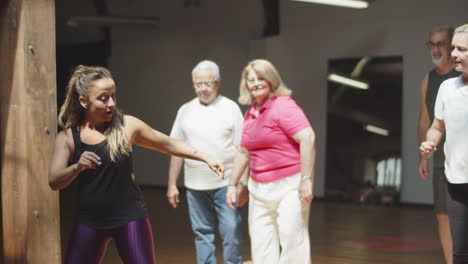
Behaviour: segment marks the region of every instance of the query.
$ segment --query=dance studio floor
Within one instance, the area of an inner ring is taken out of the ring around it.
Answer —
[[[437,239],[436,224],[431,208],[427,207],[404,206],[397,208],[378,206],[363,206],[348,204],[327,202],[318,200],[312,204],[310,222],[310,230],[312,245],[312,262],[318,264],[412,264],[416,263],[433,264],[439,264],[444,262],[441,250]],[[147,204],[155,240],[157,264],[188,264],[195,263],[195,252],[185,196],[182,196],[181,203],[178,209],[171,209],[166,201],[164,188],[144,188],[144,194]],[[64,251],[73,217],[73,192],[67,191],[61,193],[62,237],[62,246]],[[117,264],[121,263],[112,241],[103,264]],[[244,263],[251,263],[247,223],[244,223]],[[218,263],[222,264],[222,253],[220,247],[217,253]],[[243,207],[242,211],[245,219],[247,210]]]

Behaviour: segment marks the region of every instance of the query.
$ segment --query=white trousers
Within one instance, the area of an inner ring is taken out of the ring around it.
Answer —
[[[249,191],[250,195],[249,206],[249,230],[251,241],[251,247],[252,259],[254,264],[311,264],[309,232],[308,228],[310,204],[301,202],[298,196],[298,189],[301,177],[299,173],[278,181],[267,183],[259,183],[249,179]]]

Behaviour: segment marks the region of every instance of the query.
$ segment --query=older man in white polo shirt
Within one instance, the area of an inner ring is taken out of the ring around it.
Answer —
[[[223,245],[224,264],[242,264],[242,239],[241,216],[238,210],[231,210],[226,202],[226,193],[235,154],[240,142],[243,121],[243,117],[237,103],[223,96],[218,94],[220,79],[219,67],[213,61],[202,61],[196,65],[192,72],[193,85],[197,97],[181,106],[178,112],[170,135],[191,145],[208,154],[223,160],[225,168],[225,178],[221,178],[214,173],[202,162],[171,156],[167,196],[169,202],[175,209],[179,202],[179,193],[176,183],[184,163],[185,185],[187,189],[187,198],[192,227],[194,233],[198,264],[216,264],[215,243],[215,228],[218,223]],[[247,195],[245,184],[241,184],[237,186],[239,197],[239,205],[245,203]]]

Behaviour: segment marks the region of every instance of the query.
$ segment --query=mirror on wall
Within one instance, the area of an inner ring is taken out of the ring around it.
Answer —
[[[327,131],[326,154],[326,198],[330,200],[380,205],[398,205],[401,179],[401,137],[402,103],[402,75],[403,61],[401,56],[391,56],[387,57],[366,57],[330,59],[328,64]]]

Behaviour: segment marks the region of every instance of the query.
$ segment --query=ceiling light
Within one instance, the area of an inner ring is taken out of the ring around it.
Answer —
[[[101,26],[109,27],[118,26],[141,26],[154,27],[158,26],[159,19],[155,17],[129,17],[107,16],[75,16],[68,19],[67,25],[71,27],[76,27],[84,25]]]
[[[352,8],[362,9],[367,8],[369,4],[367,1],[359,0],[294,0],[292,1],[297,1],[304,2],[321,4],[337,6]]]
[[[389,130],[378,127],[371,125],[365,125],[364,128],[366,131],[370,132],[384,136],[388,136],[390,134]]]
[[[356,88],[361,89],[367,90],[369,88],[369,84],[359,81],[346,77],[335,74],[331,73],[333,74],[329,74],[328,79],[328,80],[333,82],[342,84]]]

